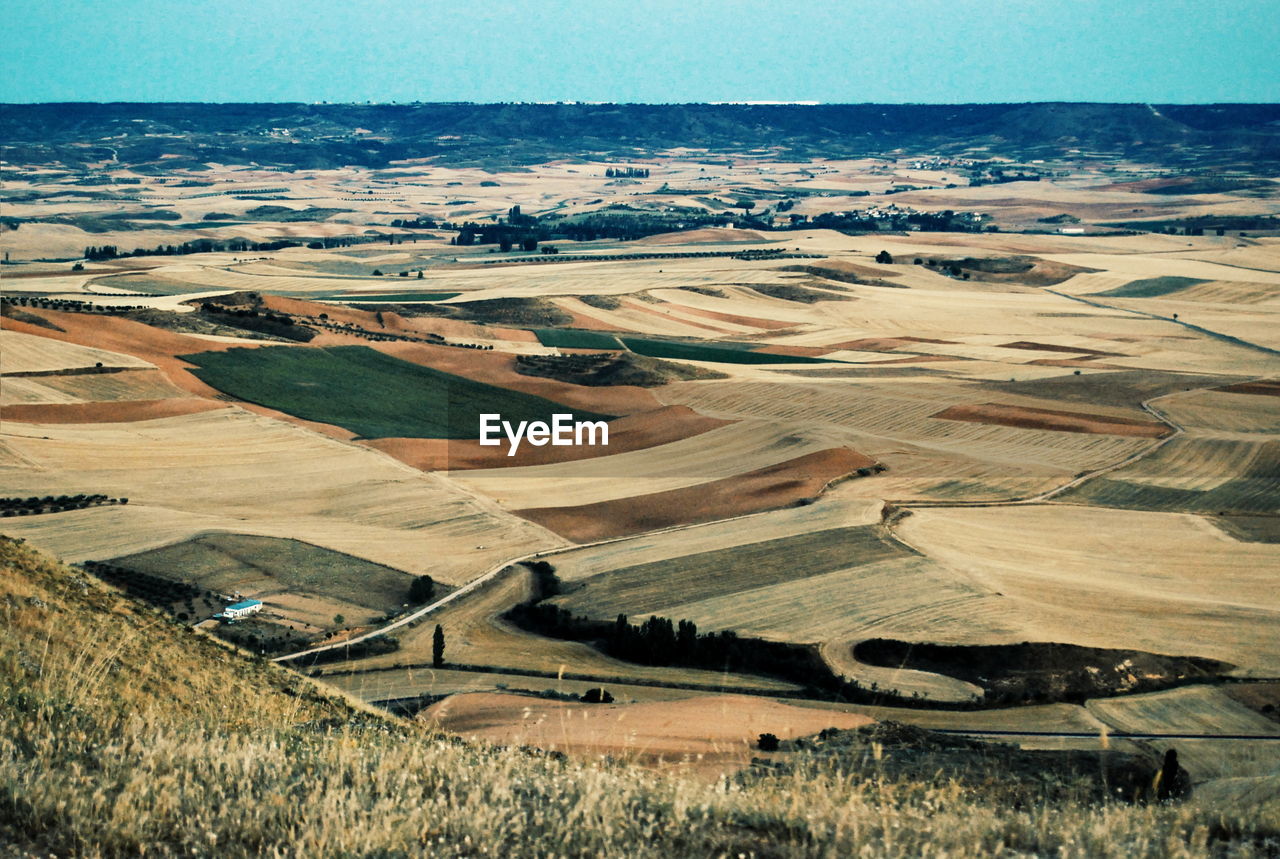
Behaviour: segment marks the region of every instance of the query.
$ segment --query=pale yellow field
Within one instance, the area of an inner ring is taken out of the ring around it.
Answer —
[[[134,357],[8,330],[0,330],[0,352],[3,356],[0,372],[6,374],[40,372],[92,368],[99,363],[106,367],[153,368],[150,363]]]
[[[10,493],[27,495],[98,492],[130,498],[129,506],[31,517],[5,523],[5,532],[26,537],[67,559],[104,558],[150,548],[204,531],[216,530],[296,538],[415,573],[428,573],[445,582],[463,582],[510,555],[556,545],[561,541],[534,525],[498,512],[493,506],[464,493],[438,475],[421,473],[379,453],[237,409],[222,410],[137,423],[36,425],[6,422],[0,439],[10,457],[24,464],[4,467],[3,480]]]
[[[1280,607],[1273,574],[1280,562],[1280,545],[1236,542],[1208,523],[1190,515],[1111,510],[1052,504],[1020,507],[953,509],[918,509],[898,526],[898,533],[911,545],[983,586],[1000,593],[1022,625],[1014,640],[1058,641],[1096,647],[1135,648],[1170,654],[1207,656],[1235,663],[1242,674],[1266,675],[1275,670],[1276,638],[1263,632],[1274,628]]]

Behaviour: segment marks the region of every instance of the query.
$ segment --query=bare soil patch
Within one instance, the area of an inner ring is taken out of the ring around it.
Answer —
[[[5,406],[5,419],[25,423],[52,424],[112,423],[140,421],[191,414],[229,407],[226,403],[200,398],[174,398],[170,399],[102,402],[43,404],[25,404]]]
[[[974,405],[955,405],[931,416],[940,419],[972,422],[1031,429],[1155,438],[1162,438],[1170,432],[1166,426],[1156,422],[1083,413],[1025,407],[996,403],[986,403]]]
[[[571,540],[579,543],[643,532],[677,525],[711,521],[796,504],[816,497],[830,483],[859,469],[873,467],[874,460],[848,448],[832,448],[724,479],[673,490],[571,507],[526,508],[513,512]]]
[[[515,456],[507,456],[505,447],[480,446],[478,440],[398,438],[383,438],[360,443],[384,452],[409,465],[425,471],[462,470],[513,467],[574,461],[643,449],[688,438],[733,422],[704,416],[685,406],[670,406],[619,418],[610,422],[609,446],[544,446],[520,445]]]

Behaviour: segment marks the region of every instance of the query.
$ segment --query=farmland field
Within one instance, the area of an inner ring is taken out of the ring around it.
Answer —
[[[559,405],[535,396],[506,390],[403,361],[365,347],[333,347],[319,351],[287,348],[242,350],[183,356],[200,368],[193,373],[212,386],[250,402],[282,410],[308,420],[341,426],[363,437],[473,438],[478,435],[480,413],[500,413],[508,420],[549,420]],[[609,417],[576,411],[574,420],[598,420]]]
[[[533,332],[537,335],[539,342],[546,346],[564,348],[595,349],[620,349],[621,345],[617,338],[607,334],[599,332],[564,329],[537,329]]]
[[[351,556],[298,541],[236,534],[211,534],[141,553],[111,559],[111,563],[173,580],[188,582],[225,593],[239,592],[255,596],[271,592],[297,592],[318,595],[384,612],[397,609],[405,602],[411,578],[407,573]]]
[[[1107,732],[1262,732],[1266,715],[1230,692],[1277,676],[1280,495],[1280,219],[1280,185],[1154,196],[1146,188],[1197,187],[1183,166],[1043,151],[1022,162],[1001,150],[805,158],[763,149],[714,156],[680,149],[632,153],[636,175],[587,150],[514,168],[496,155],[457,165],[448,135],[433,158],[293,170],[250,164],[89,163],[62,177],[21,163],[6,171],[4,291],[0,335],[0,531],[72,561],[105,561],[221,594],[264,598],[262,619],[329,651],[306,672],[366,701],[419,697],[437,725],[459,734],[590,754],[677,751],[710,775],[751,761],[753,732],[783,736],[876,718],[936,728],[1041,732],[1001,740],[1041,749],[1163,751],[1163,741],[1113,740]],[[903,658],[870,665],[871,638],[917,654],[921,645],[1107,649],[1223,661],[1225,677],[1146,695],[1085,696],[1067,683],[1043,692],[1052,703],[997,709],[984,679]],[[536,598],[592,621],[671,619],[809,660],[809,677],[625,651],[600,634],[509,621],[504,613]],[[609,420],[609,446],[480,446],[478,414],[518,421]],[[1177,740],[1198,782],[1274,772],[1250,741]],[[407,605],[410,582],[429,574],[445,602]],[[101,493],[118,502],[62,511],[52,498]],[[389,625],[386,653],[340,649]],[[101,198],[66,194],[81,174],[104,186]],[[605,685],[622,707],[569,700]],[[996,163],[1036,180],[990,182]],[[1252,223],[1216,235],[1215,216]],[[446,642],[434,668],[436,626]]]

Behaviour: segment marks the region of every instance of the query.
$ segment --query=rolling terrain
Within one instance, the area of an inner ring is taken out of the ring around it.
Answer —
[[[993,106],[889,111],[871,128],[862,107],[831,108],[821,129],[784,106],[669,107],[617,120],[637,132],[624,147],[594,106],[279,106],[299,137],[288,146],[261,129],[256,105],[192,126],[188,106],[5,107],[0,123],[15,145],[0,232],[9,260],[0,269],[0,531],[81,568],[57,567],[5,542],[14,569],[37,566],[49,582],[97,575],[153,606],[117,608],[158,628],[154,646],[220,656],[218,678],[234,683],[242,657],[209,641],[208,632],[284,665],[258,668],[273,726],[346,776],[369,763],[439,773],[425,751],[360,735],[353,747],[296,726],[365,711],[314,702],[309,673],[453,765],[505,767],[512,779],[581,780],[650,802],[601,756],[677,770],[696,780],[652,789],[729,814],[796,788],[756,779],[759,734],[794,740],[893,722],[1042,751],[1153,758],[1174,743],[1204,797],[1274,796],[1280,492],[1280,192],[1274,180],[1272,108],[1152,111],[1143,106]],[[479,414],[520,423],[564,413],[609,424],[608,445],[480,445]],[[385,832],[368,843],[521,846],[521,837],[414,818],[403,786],[377,808],[420,833]],[[266,762],[245,772],[284,827],[299,809],[268,799],[299,761],[200,710],[215,728],[189,741],[243,743]],[[1204,806],[1114,811],[1131,828],[1201,825]],[[109,656],[65,655],[69,678],[118,694]],[[566,753],[572,762],[447,746],[433,731]],[[10,613],[39,634],[51,620],[21,600],[60,594],[12,576]],[[561,136],[510,141],[511,124],[550,111]],[[265,602],[253,619],[219,626],[209,615],[238,597]],[[709,800],[691,784],[741,772],[745,790]],[[94,141],[123,118],[144,120],[111,155]],[[696,124],[726,154],[667,148]],[[981,647],[1030,654],[1025,663],[984,672]],[[1225,833],[1265,831],[1275,801]],[[39,799],[22,820],[28,839],[51,807]],[[926,657],[935,645],[968,660],[963,671]],[[452,142],[435,133],[462,115],[474,125]],[[280,716],[282,682],[307,702]],[[1078,127],[1082,116],[1097,122],[1068,144],[1054,129]],[[122,853],[153,836],[116,833]],[[738,845],[729,823],[706,843]],[[799,758],[784,744],[777,778]],[[30,645],[7,638],[17,665]]]

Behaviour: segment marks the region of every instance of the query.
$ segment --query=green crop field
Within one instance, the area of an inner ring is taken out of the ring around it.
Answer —
[[[541,328],[532,330],[542,345],[557,348],[573,348],[615,350],[619,350],[623,347],[616,337],[610,334],[594,331],[571,329],[557,329]]]
[[[296,540],[225,533],[206,535],[155,549],[114,559],[110,563],[171,580],[191,583],[219,593],[277,588],[318,595],[380,611],[395,611],[405,602],[413,576],[405,572],[339,552]]]
[[[182,357],[199,368],[192,372],[206,383],[239,399],[276,409],[304,419],[341,426],[365,438],[405,437],[428,438],[478,438],[480,413],[498,413],[506,421],[548,421],[553,413],[572,413],[575,420],[609,420],[612,416],[577,411],[540,397],[478,382],[404,361],[363,346],[321,348],[270,347],[195,354]]]
[[[883,538],[876,526],[865,525],[827,530],[693,554],[613,570],[573,583],[571,593],[554,601],[576,613],[607,620],[621,613],[637,616],[668,606],[742,592],[899,557],[910,557],[908,550]]]
[[[1096,294],[1097,296],[1131,298],[1144,298],[1157,297],[1178,292],[1200,283],[1208,282],[1203,279],[1177,276],[1164,276],[1159,277],[1135,280],[1118,287]]]
[[[658,358],[737,364],[794,364],[803,363],[812,364],[833,363],[829,360],[813,357],[770,354],[766,352],[749,351],[738,344],[726,344],[704,345],[697,343],[629,337],[621,337],[622,342],[632,351],[642,355]]]

